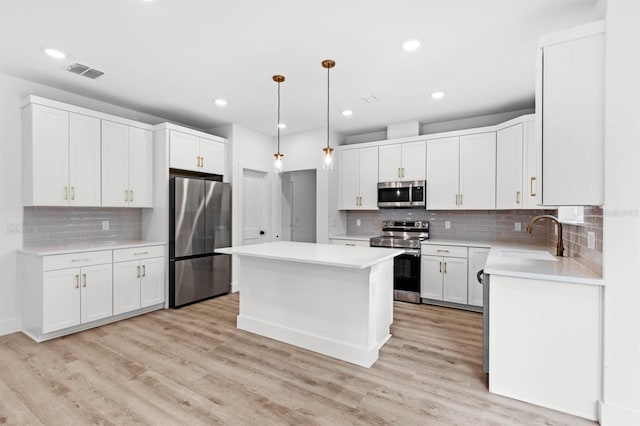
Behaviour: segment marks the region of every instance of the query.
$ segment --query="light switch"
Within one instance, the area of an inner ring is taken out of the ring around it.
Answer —
[[[587,247],[590,249],[595,249],[595,233],[590,231],[588,232],[587,233]]]
[[[361,226],[361,219],[357,218],[359,219],[356,219],[356,226],[359,226],[357,227]]]
[[[102,230],[105,231],[109,230],[109,221],[107,220],[103,221],[102,222]]]
[[[515,222],[514,226],[514,230],[517,231],[521,231],[521,222]]]
[[[451,227],[451,221],[447,220],[445,222],[445,229],[450,229]]]

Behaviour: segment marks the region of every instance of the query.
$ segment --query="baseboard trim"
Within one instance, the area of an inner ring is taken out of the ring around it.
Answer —
[[[16,332],[20,332],[22,329],[22,324],[21,317],[17,316],[16,317],[0,320],[0,336],[11,334]]]
[[[621,407],[606,403],[602,401],[599,401],[599,419],[600,425],[605,426],[640,425],[640,411],[629,409],[630,408]]]
[[[231,293],[234,293],[239,291],[240,287],[239,283],[235,282],[232,282],[231,285]]]

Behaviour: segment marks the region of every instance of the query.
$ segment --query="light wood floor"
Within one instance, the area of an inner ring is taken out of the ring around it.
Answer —
[[[19,333],[0,337],[0,424],[156,424],[237,424],[260,425],[283,424],[301,425],[312,424],[336,425],[357,424],[441,425],[454,424],[530,425],[593,424],[585,420],[488,393],[486,379],[481,367],[481,314],[457,310],[396,302],[392,338],[382,349],[379,360],[369,370],[235,329],[235,322],[238,311],[238,296],[234,294],[176,310],[165,310],[39,344]]]

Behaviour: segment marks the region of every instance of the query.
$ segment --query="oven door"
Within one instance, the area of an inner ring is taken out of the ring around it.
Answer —
[[[420,275],[421,263],[420,250],[414,249],[407,249],[404,254],[394,257],[394,299],[414,303],[421,303],[420,292]]]

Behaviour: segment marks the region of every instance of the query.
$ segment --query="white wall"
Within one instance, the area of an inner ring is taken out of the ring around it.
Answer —
[[[8,223],[23,223],[22,193],[22,140],[21,101],[28,95],[35,95],[151,124],[156,124],[166,120],[95,100],[79,95],[34,83],[0,73],[0,242],[0,336],[21,330],[21,287],[16,271],[17,250],[22,247],[22,234],[6,234]]]
[[[640,103],[640,4],[637,0],[608,0],[606,12],[607,25],[606,44],[605,94],[605,191],[603,264],[605,281],[603,402],[600,421],[602,425],[640,425],[640,192],[637,187],[640,180]]]
[[[317,187],[316,196],[316,238],[318,243],[328,243],[329,235],[344,234],[346,230],[346,218],[344,212],[337,211],[337,185],[338,159],[334,150],[334,168],[330,171],[322,170],[322,164],[324,156],[322,150],[326,145],[326,129],[318,129],[281,137],[281,152],[285,154],[284,161],[284,171],[316,169],[316,183]],[[330,132],[330,144],[334,148],[343,142],[344,137],[336,132]]]

